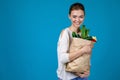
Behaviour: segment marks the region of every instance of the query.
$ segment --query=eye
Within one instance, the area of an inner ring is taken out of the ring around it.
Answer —
[[[84,18],[84,16],[79,16],[79,18]]]
[[[73,18],[76,18],[78,16],[74,15],[73,14]]]

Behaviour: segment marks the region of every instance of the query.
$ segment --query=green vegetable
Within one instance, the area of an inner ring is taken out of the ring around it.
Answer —
[[[93,41],[96,42],[96,37],[90,36],[89,35],[90,30],[85,27],[87,26],[83,25],[82,26],[81,30],[79,27],[81,34],[81,35],[74,32],[72,32],[72,37],[79,38],[80,38]],[[95,39],[94,40],[94,38],[95,38]]]
[[[93,39],[92,36],[89,36],[85,38],[88,40],[92,40]]]
[[[75,33],[76,32],[72,32],[72,37],[78,38],[82,38],[81,37],[80,35]]]
[[[89,36],[89,32],[90,30],[85,27],[87,26],[83,25],[81,29],[81,36],[84,40],[85,39]]]
[[[77,36],[75,32],[72,32],[72,37],[77,37]]]
[[[78,34],[77,33],[77,38],[81,38],[82,37]]]
[[[81,37],[84,39],[86,36],[86,29],[84,24],[81,29]]]

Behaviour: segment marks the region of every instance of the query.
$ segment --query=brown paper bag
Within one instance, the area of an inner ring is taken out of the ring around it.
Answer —
[[[86,71],[89,71],[90,69],[90,60],[91,54],[83,54],[83,55],[76,59],[66,64],[66,71],[74,72],[78,72],[83,73]],[[72,42],[70,46],[70,50],[69,51],[70,53],[78,50],[79,49],[80,49],[84,46],[95,43],[89,40],[87,40],[80,38],[73,38]]]

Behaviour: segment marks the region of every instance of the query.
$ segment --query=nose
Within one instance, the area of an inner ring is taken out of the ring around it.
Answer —
[[[80,21],[80,20],[77,16],[76,21]]]

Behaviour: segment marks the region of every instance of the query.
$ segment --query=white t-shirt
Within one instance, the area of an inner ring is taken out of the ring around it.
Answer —
[[[61,36],[61,33],[60,35],[57,46],[58,60],[58,65],[57,74],[60,79],[65,80],[70,80],[74,78],[79,77],[77,76],[72,73],[66,71],[65,68],[65,64],[70,61],[69,58],[69,52],[68,54],[69,48],[70,43],[71,45],[72,37],[72,30],[71,32],[69,28],[65,28]]]

